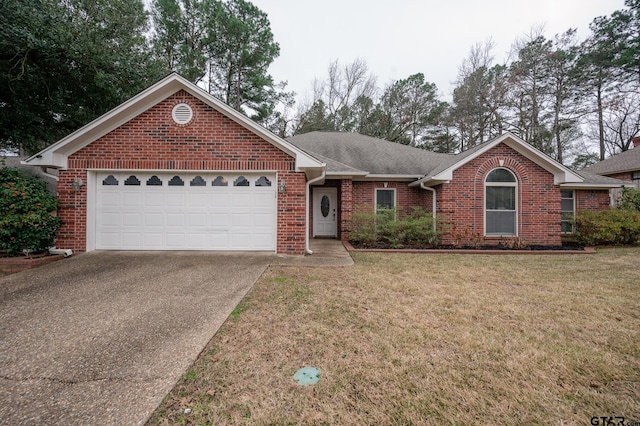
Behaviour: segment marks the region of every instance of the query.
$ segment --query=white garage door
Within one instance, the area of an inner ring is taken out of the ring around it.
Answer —
[[[95,232],[96,249],[135,250],[233,250],[276,251],[276,183],[274,174],[218,173],[214,174],[178,172],[168,173],[140,172],[97,172]]]

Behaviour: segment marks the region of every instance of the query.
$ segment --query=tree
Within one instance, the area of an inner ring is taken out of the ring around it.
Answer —
[[[274,40],[267,15],[251,3],[244,0],[154,0],[151,6],[155,32],[152,42],[168,70],[176,71],[194,83],[201,83],[213,94],[238,111],[265,125],[278,121],[276,105],[291,103],[292,94],[284,91],[285,83],[276,84],[268,73],[269,66],[279,54],[279,46]]]
[[[547,59],[552,49],[552,42],[542,35],[542,29],[534,29],[527,37],[514,43],[513,49],[517,57],[510,67],[510,90],[509,101],[512,111],[512,115],[510,124],[523,139],[541,151],[551,155],[554,149],[551,143],[551,128],[543,121],[543,113],[548,106],[549,96]]]
[[[34,153],[107,111],[146,87],[159,76],[159,68],[149,51],[144,34],[147,29],[147,18],[141,0],[6,0],[0,4],[0,146],[18,148],[28,153]]]
[[[209,29],[208,25],[215,17],[218,2],[190,0],[153,0],[151,11],[155,33],[153,40],[154,48],[164,67],[167,72],[175,71],[192,82],[197,83],[205,76],[207,59],[204,45]]]
[[[470,148],[502,133],[504,126],[502,113],[505,105],[507,71],[504,65],[493,65],[493,58],[492,51],[495,45],[491,39],[482,44],[478,43],[472,47],[467,58],[461,64],[458,72],[457,85],[453,93],[453,105],[451,109],[451,120],[456,123],[461,150]]]
[[[294,131],[295,134],[301,134],[316,131],[330,131],[334,130],[333,125],[327,114],[327,108],[323,100],[319,99],[312,104],[308,109],[298,112],[297,126]]]
[[[552,136],[555,141],[555,148],[556,158],[560,163],[564,163],[564,152],[570,142],[581,135],[578,124],[580,116],[584,114],[584,109],[579,100],[579,76],[577,68],[578,48],[575,36],[576,32],[573,28],[560,35],[556,35],[554,42],[546,62],[551,112],[551,130]]]
[[[218,96],[231,106],[240,111],[247,108],[254,113],[252,117],[261,123],[273,113],[276,103],[289,95],[276,89],[273,79],[268,73],[268,67],[279,54],[279,46],[274,40],[267,15],[251,3],[243,0],[230,0],[222,4],[215,23],[215,31],[207,40],[209,55],[209,91]]]
[[[607,139],[607,133],[612,134],[606,128],[605,118],[607,105],[621,105],[618,101],[608,99],[612,96],[618,96],[624,92],[637,92],[640,87],[640,0],[626,0],[625,4],[630,9],[614,12],[610,17],[604,16],[595,18],[590,25],[591,35],[583,42],[579,62],[582,73],[582,79],[594,95],[594,111],[599,143],[600,159],[604,161],[607,144],[617,144]]]
[[[622,90],[617,90],[610,96],[603,114],[603,126],[605,139],[609,153],[612,155],[616,153],[626,151],[633,147],[632,140],[640,131],[640,93],[636,92],[629,92]]]
[[[625,5],[628,9],[616,11],[612,14],[611,20],[614,26],[613,31],[618,42],[618,51],[616,57],[616,63],[621,69],[624,74],[638,87],[640,87],[640,0],[625,0]]]
[[[436,85],[425,81],[425,77],[421,72],[410,76],[405,79],[394,82],[388,86],[382,96],[380,104],[386,126],[383,138],[390,141],[398,142],[414,146],[418,146],[422,144],[428,133],[428,129],[436,120],[441,112],[438,108],[440,107]]]
[[[328,130],[339,131],[355,131],[359,126],[355,112],[357,108],[356,104],[367,98],[374,99],[377,90],[375,77],[369,74],[366,62],[361,59],[357,59],[342,67],[337,59],[328,65],[327,79],[314,80],[313,98],[309,106],[302,111],[300,115],[301,123],[303,116],[310,116],[306,113],[311,107],[317,111],[311,115],[320,118],[318,107],[322,106],[324,111],[321,120],[317,122]],[[298,134],[303,129],[308,126],[298,126]]]

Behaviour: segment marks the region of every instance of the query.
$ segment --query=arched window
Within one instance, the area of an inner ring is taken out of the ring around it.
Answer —
[[[485,234],[488,236],[517,236],[517,180],[511,171],[503,168],[496,168],[487,175],[485,182]]]
[[[239,176],[234,182],[233,186],[250,186],[250,182],[243,176]]]

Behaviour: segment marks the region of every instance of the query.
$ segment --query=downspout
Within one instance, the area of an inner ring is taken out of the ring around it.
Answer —
[[[322,174],[316,178],[307,181],[306,186],[306,201],[305,205],[306,211],[306,216],[305,239],[305,252],[310,255],[313,254],[312,250],[310,249],[309,242],[309,216],[310,186],[311,184],[316,182],[325,178],[326,174],[326,169],[323,169]]]
[[[424,182],[420,182],[420,187],[423,189],[428,190],[432,192],[432,211],[433,225],[433,229],[435,232],[437,228],[436,225],[436,190],[430,187],[424,186]]]

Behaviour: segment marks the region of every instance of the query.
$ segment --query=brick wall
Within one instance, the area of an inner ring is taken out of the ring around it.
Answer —
[[[517,231],[519,239],[528,245],[561,245],[560,210],[560,189],[553,181],[553,175],[506,145],[500,144],[493,149],[477,157],[454,172],[451,183],[439,185],[437,189],[437,213],[449,223],[449,229],[443,236],[443,244],[452,244],[456,243],[469,244],[472,240],[483,245],[497,245],[513,238],[484,236],[484,211],[485,205],[484,184],[487,174],[494,169],[501,167],[508,169],[516,176],[518,197],[517,212]]]
[[[605,210],[610,207],[610,196],[608,190],[575,190],[576,204],[576,210],[587,210],[594,211]]]
[[[408,187],[409,182],[396,182],[388,181],[385,188],[384,182],[360,181],[352,181],[351,195],[352,201],[343,203],[346,206],[351,208],[349,215],[341,219],[341,225],[343,229],[342,240],[347,240],[349,237],[349,223],[352,212],[369,212],[373,213],[375,209],[375,190],[378,188],[382,189],[395,189],[396,197],[396,207],[400,210],[404,210],[410,212],[412,207],[422,207],[431,212],[431,192],[422,189],[418,187]]]
[[[278,194],[278,225],[277,248],[278,253],[295,254],[304,254],[305,210],[305,175],[294,171],[296,162],[293,158],[186,92],[180,91],[118,128],[70,156],[67,170],[61,171],[58,183],[58,190],[61,204],[59,213],[63,223],[58,233],[57,246],[78,251],[86,251],[86,187],[79,192],[74,192],[71,185],[75,177],[87,181],[86,169],[207,170],[223,171],[242,170],[276,170],[280,180],[285,180],[287,192]],[[171,117],[172,107],[179,103],[187,103],[192,107],[194,114],[192,121],[185,125],[176,124]]]
[[[633,173],[634,172],[629,171],[628,172],[609,174],[605,175],[608,177],[622,180],[627,181],[632,181]]]

